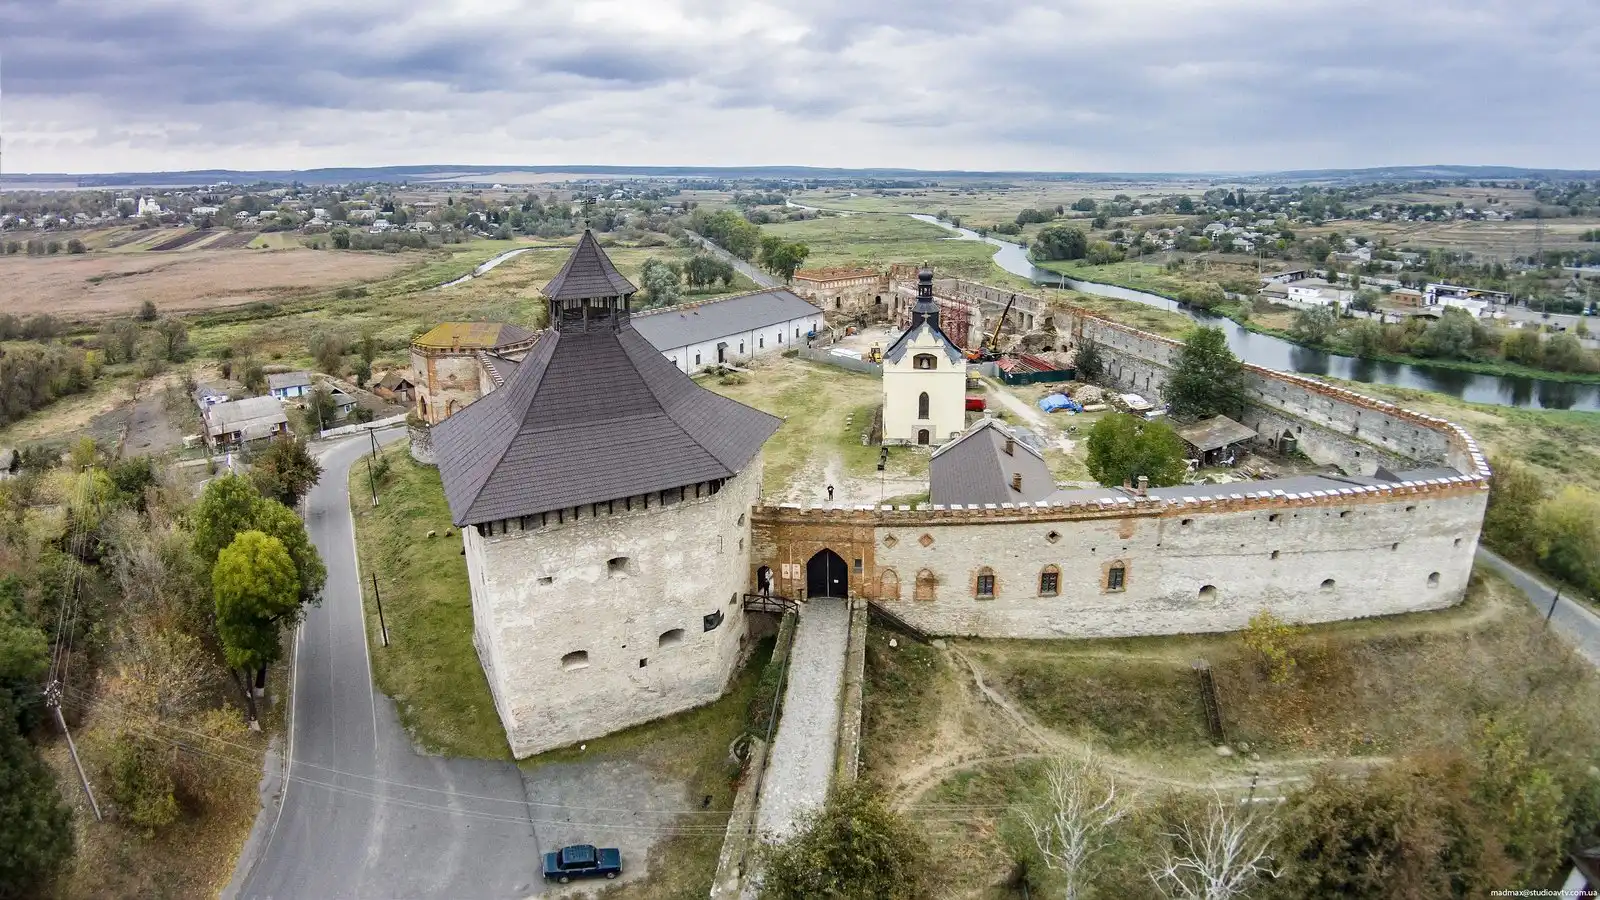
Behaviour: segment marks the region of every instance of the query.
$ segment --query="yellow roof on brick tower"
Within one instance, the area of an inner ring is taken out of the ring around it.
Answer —
[[[443,323],[413,340],[413,344],[420,347],[447,349],[489,349],[530,339],[535,334],[519,326],[505,323],[473,322]]]

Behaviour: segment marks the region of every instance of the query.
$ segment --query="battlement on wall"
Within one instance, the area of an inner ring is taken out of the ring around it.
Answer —
[[[879,279],[886,277],[884,273],[874,269],[850,267],[835,267],[831,268],[805,269],[797,271],[794,276],[794,280],[806,281],[822,283],[827,282],[870,278]]]
[[[1271,487],[1272,481],[1247,483],[1251,489],[1220,495],[1200,497],[1147,497],[1131,496],[1067,502],[1042,501],[1031,504],[990,504],[975,506],[931,504],[903,505],[817,506],[790,504],[755,507],[755,520],[770,523],[881,526],[920,524],[940,525],[1030,521],[1038,522],[1151,516],[1172,516],[1208,512],[1274,511],[1303,508],[1347,507],[1356,504],[1393,502],[1405,499],[1442,499],[1489,489],[1486,477],[1462,475],[1453,477],[1293,493]]]

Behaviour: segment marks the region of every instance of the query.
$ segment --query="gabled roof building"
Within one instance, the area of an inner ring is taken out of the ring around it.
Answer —
[[[883,361],[883,443],[938,445],[960,434],[965,426],[965,394],[966,360],[962,352],[940,327],[940,306],[933,294],[933,272],[925,267],[918,274],[917,298],[910,312],[909,326],[885,349]]]

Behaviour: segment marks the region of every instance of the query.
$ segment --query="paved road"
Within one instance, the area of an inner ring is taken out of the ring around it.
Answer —
[[[848,644],[849,612],[846,600],[816,597],[803,604],[791,652],[781,716],[763,784],[757,819],[757,833],[782,838],[791,833],[799,818],[809,810],[820,807],[825,800],[834,769],[840,701]]]
[[[1557,604],[1550,620],[1553,627],[1574,644],[1575,648],[1593,664],[1600,667],[1600,616],[1581,603],[1563,596]],[[1479,560],[1505,577],[1524,593],[1540,614],[1549,613],[1555,596],[1554,590],[1542,581],[1512,564],[1494,552],[1480,546],[1477,553]]]
[[[762,271],[746,261],[735,256],[708,239],[693,232],[687,232],[695,238],[713,255],[731,264],[740,272],[750,278],[759,286],[763,288],[771,288],[784,287],[785,283],[780,279],[768,273]]]
[[[383,649],[367,645],[347,488],[348,469],[370,445],[364,435],[337,445],[323,456],[324,476],[307,498],[307,529],[328,567],[328,580],[323,605],[310,611],[296,639],[290,734],[290,780],[261,852],[245,879],[238,896],[265,900],[367,898],[521,898],[540,892],[539,845],[523,781],[516,766],[504,762],[426,757],[415,754],[389,700],[376,690],[370,678],[370,655]],[[383,437],[386,443],[405,436],[402,430]]]

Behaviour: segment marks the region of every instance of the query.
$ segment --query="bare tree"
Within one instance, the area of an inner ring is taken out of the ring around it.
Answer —
[[[1273,878],[1278,874],[1271,866],[1274,829],[1269,819],[1251,807],[1245,808],[1215,791],[1197,823],[1192,816],[1185,817],[1175,830],[1162,833],[1166,840],[1156,865],[1149,870],[1149,876],[1163,896],[1177,900],[1228,900],[1242,896],[1262,877]]]
[[[1067,900],[1078,900],[1089,877],[1092,857],[1108,843],[1113,827],[1130,813],[1132,806],[1129,797],[1119,795],[1115,779],[1093,758],[1092,751],[1086,750],[1081,758],[1064,756],[1055,760],[1048,774],[1046,790],[1036,808],[1024,810],[1020,817],[1031,834],[1046,867],[1061,874],[1064,884],[1063,897]]]

